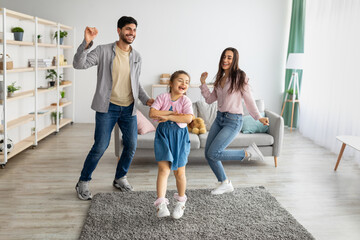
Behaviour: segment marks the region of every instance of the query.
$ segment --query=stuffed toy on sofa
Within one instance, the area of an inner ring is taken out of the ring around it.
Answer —
[[[206,133],[206,127],[203,119],[198,117],[199,118],[194,118],[190,124],[188,124],[188,128],[189,132],[193,133],[199,135],[197,134],[202,134]]]

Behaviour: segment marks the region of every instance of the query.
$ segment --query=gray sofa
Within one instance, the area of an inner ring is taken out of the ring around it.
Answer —
[[[248,147],[253,142],[255,142],[265,157],[266,156],[270,156],[274,157],[275,168],[277,165],[277,158],[280,154],[283,140],[284,130],[284,122],[282,117],[275,113],[265,109],[264,102],[263,100],[256,100],[257,106],[260,112],[265,112],[265,116],[269,118],[270,123],[269,128],[267,133],[261,133],[245,134],[240,132],[230,145],[229,144],[228,149],[242,149]],[[150,158],[155,159],[154,152],[154,144],[155,132],[151,132],[143,135],[138,135],[138,144],[134,159],[141,158]],[[194,102],[193,104],[194,113],[195,117],[200,117],[204,119],[207,130],[209,130],[213,121],[215,120],[217,109],[217,103],[209,104],[202,101]],[[190,133],[191,150],[189,157],[189,162],[193,159],[200,159],[205,162],[204,152],[208,131],[207,133],[198,135]],[[116,124],[114,129],[115,149],[115,155],[119,158],[122,149],[122,143],[121,132]],[[138,110],[142,112],[144,116],[148,118],[154,125],[156,127],[157,123],[152,120],[148,117],[149,107],[142,105],[138,105]],[[244,106],[245,115],[249,114]]]

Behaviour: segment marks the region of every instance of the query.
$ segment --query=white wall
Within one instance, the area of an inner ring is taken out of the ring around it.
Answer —
[[[86,26],[96,26],[100,33],[94,41],[95,45],[109,43],[118,39],[116,28],[117,20],[124,15],[133,16],[138,22],[137,38],[132,46],[141,53],[143,60],[141,82],[151,96],[151,85],[158,83],[160,73],[171,73],[176,70],[182,69],[188,71],[192,78],[192,83],[198,83],[201,72],[208,71],[211,78],[215,76],[220,55],[223,49],[230,46],[237,48],[240,54],[240,67],[249,75],[255,98],[264,98],[267,108],[279,113],[281,109],[281,105],[288,34],[291,10],[291,1],[287,0],[226,0],[220,1],[198,0],[184,0],[180,1],[170,0],[134,0],[130,1],[116,0],[105,0],[101,2],[94,0],[31,0],[1,0],[1,6],[9,9],[76,27],[76,42],[81,43],[83,36],[83,31]],[[96,84],[96,66],[91,69],[76,71],[76,122],[94,122],[94,112],[90,107]]]

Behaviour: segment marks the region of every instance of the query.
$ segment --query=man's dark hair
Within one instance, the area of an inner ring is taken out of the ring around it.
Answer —
[[[135,24],[137,27],[137,21],[132,17],[128,16],[124,16],[122,17],[118,20],[117,27],[121,29],[123,27],[128,24]]]

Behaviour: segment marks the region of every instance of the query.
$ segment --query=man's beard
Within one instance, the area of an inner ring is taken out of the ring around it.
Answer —
[[[132,42],[130,42],[126,39],[125,34],[120,34],[120,39],[124,42],[128,44],[131,44]],[[135,37],[133,37],[133,42],[135,40]]]

